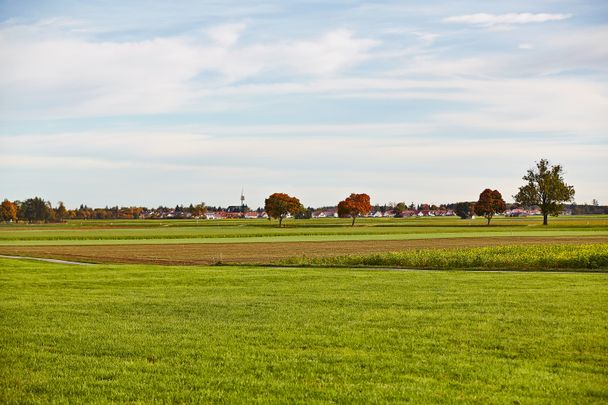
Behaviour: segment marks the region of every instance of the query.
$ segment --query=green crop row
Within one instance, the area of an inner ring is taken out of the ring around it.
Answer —
[[[608,244],[590,244],[588,245],[539,245],[488,247],[452,249],[423,249],[408,251],[359,255],[351,255],[313,258],[307,257],[295,257],[285,260],[280,264],[299,266],[338,266],[389,267],[435,269],[505,269],[528,270],[575,269],[608,269]]]

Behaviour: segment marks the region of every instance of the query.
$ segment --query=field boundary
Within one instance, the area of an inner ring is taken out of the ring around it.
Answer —
[[[72,261],[63,260],[59,259],[43,258],[39,257],[17,256],[4,255],[0,255],[0,258],[6,259],[29,260],[41,261],[46,262],[58,264],[78,265],[82,265],[87,266],[94,265],[97,263],[92,263]]]
[[[285,265],[277,265],[269,264],[263,265],[253,264],[214,264],[213,267],[236,267],[271,268],[280,270],[307,269],[332,269],[355,270],[387,271],[406,272],[457,272],[496,273],[522,273],[526,274],[535,273],[566,274],[578,274],[582,273],[601,274],[608,274],[608,268],[592,269],[541,269],[536,269],[528,270],[504,268],[504,269],[468,268],[456,268],[452,269],[436,268],[413,268],[397,267],[375,266],[346,266],[298,265],[291,266]]]

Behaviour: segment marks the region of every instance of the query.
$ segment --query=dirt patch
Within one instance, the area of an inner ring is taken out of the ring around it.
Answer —
[[[507,245],[546,244],[573,244],[608,243],[608,236],[568,237],[521,237],[458,238],[422,240],[386,241],[354,241],[258,243],[178,244],[123,245],[65,246],[0,246],[0,254],[51,258],[76,261],[107,263],[177,264],[182,265],[226,263],[241,263],[264,264],[296,256],[312,257],[375,253],[427,248],[458,248]]]

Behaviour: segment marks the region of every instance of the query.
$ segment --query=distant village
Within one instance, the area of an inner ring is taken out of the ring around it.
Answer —
[[[143,209],[139,214],[139,218],[144,219],[205,219],[210,220],[233,219],[256,219],[260,218],[267,219],[269,215],[261,208],[252,211],[246,207],[236,206],[230,206],[224,209],[220,208],[209,207],[206,212],[202,213],[193,212],[187,208],[179,207],[173,208],[160,207],[155,209]],[[443,206],[436,208],[424,204],[417,208],[409,208],[405,210],[396,210],[390,206],[375,206],[373,210],[365,217],[374,218],[401,218],[424,217],[442,217],[459,216],[454,208],[450,208]],[[338,214],[337,207],[328,207],[324,208],[316,209],[309,208],[297,218],[310,218],[314,219],[325,218],[338,218]],[[537,215],[541,215],[540,209],[533,209],[513,208],[506,211],[503,215],[509,217],[523,217]],[[572,214],[571,210],[566,209],[563,214],[567,215]],[[293,216],[288,214],[287,219]]]
[[[93,208],[83,205],[73,209],[67,209],[61,201],[55,208],[50,202],[38,197],[12,202],[6,199],[0,205],[0,222],[62,222],[66,220],[113,219],[142,219],[159,220],[182,219],[211,220],[234,219],[265,219],[269,217],[264,208],[250,209],[246,204],[242,195],[240,205],[224,207],[208,206],[204,203],[151,208],[141,206]],[[438,205],[430,204],[407,204],[401,202],[370,206],[371,210],[363,217],[374,218],[413,218],[446,217],[475,218],[474,206],[476,202],[462,202]],[[581,215],[608,214],[608,206],[599,205],[595,199],[592,204],[569,204],[564,206],[561,215]],[[337,205],[317,208],[310,207],[301,209],[294,217],[298,219],[339,218]],[[517,217],[538,216],[542,215],[539,207],[523,207],[514,203],[507,203],[505,212],[496,216]],[[284,218],[293,218],[295,214],[287,214]]]

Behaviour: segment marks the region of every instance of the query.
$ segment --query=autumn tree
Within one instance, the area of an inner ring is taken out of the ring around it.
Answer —
[[[193,206],[190,209],[192,216],[198,218],[206,218],[206,214],[208,209],[204,202],[202,203],[195,205],[197,206]]]
[[[62,201],[59,201],[58,206],[55,210],[55,218],[57,222],[63,222],[64,218],[68,217],[68,213]]]
[[[535,206],[539,207],[543,216],[543,225],[548,225],[548,215],[557,216],[563,211],[563,203],[573,200],[575,192],[573,186],[566,184],[563,178],[563,169],[560,164],[552,166],[547,159],[541,159],[536,165],[536,169],[529,169],[523,179],[528,183],[519,188],[519,192],[514,197],[516,202],[528,207]]]
[[[371,210],[370,197],[366,194],[357,194],[353,193],[344,200],[339,202],[338,207],[338,215],[341,217],[352,217],[352,222],[351,226],[354,226],[355,222],[357,216],[362,215],[368,214]]]
[[[0,221],[9,222],[13,222],[17,221],[17,205],[6,198],[0,205]]]
[[[265,212],[268,214],[269,218],[279,219],[279,227],[282,227],[282,220],[290,214],[294,216],[296,215],[304,209],[298,198],[290,196],[284,193],[274,193],[265,200]]]
[[[475,204],[474,209],[475,213],[486,218],[488,222],[487,221],[487,225],[490,225],[491,220],[494,215],[505,212],[506,208],[506,204],[502,197],[501,193],[497,190],[492,190],[488,188],[480,193],[479,200]]]

